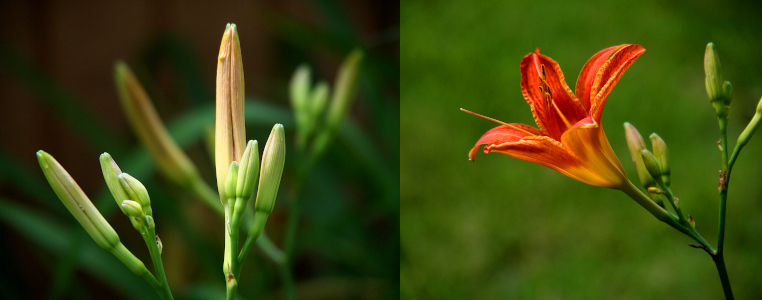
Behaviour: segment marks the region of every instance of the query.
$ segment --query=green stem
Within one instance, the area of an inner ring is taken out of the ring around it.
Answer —
[[[300,215],[300,211],[302,192],[305,181],[304,178],[307,176],[300,175],[297,181],[297,190],[295,196],[292,200],[290,207],[289,217],[286,229],[284,246],[285,258],[285,262],[281,268],[281,277],[283,282],[285,294],[287,300],[295,300],[294,282],[292,270],[294,249],[296,232]]]
[[[724,258],[722,254],[714,255],[712,257],[716,265],[721,281],[726,300],[733,300],[734,298],[730,284],[725,265]]]
[[[135,274],[139,276],[149,283],[156,291],[161,297],[163,290],[161,285],[153,275],[148,270],[142,262],[136,257],[135,257],[121,242],[111,249],[110,252],[116,257]]]
[[[238,284],[237,285],[237,280],[231,275],[233,274],[229,274],[227,281],[227,295],[226,299],[229,300],[234,300],[236,296]]]
[[[720,140],[720,148],[722,155],[722,170],[720,176],[719,192],[720,196],[719,211],[718,237],[717,248],[717,254],[721,256],[723,252],[724,246],[725,217],[726,211],[726,201],[729,175],[728,170],[729,161],[728,157],[727,140],[727,117],[719,117],[719,123],[721,139]]]
[[[199,179],[199,180],[192,184],[190,190],[210,208],[219,215],[224,217],[225,213],[219,199],[218,194],[211,189],[206,183]],[[274,244],[264,233],[257,241],[257,244],[272,261],[279,265],[285,263],[285,253]],[[253,223],[248,221],[253,219],[253,211],[247,208],[243,215],[243,222],[246,230],[249,230]]]
[[[148,226],[143,226],[143,230],[141,230],[141,234],[148,248],[154,267],[160,289],[158,290],[160,298],[163,299],[172,300],[173,298],[172,294],[169,288],[160,254],[157,243],[157,236],[154,228],[148,228]]]
[[[231,246],[230,221],[229,205],[224,205],[223,210],[225,211],[224,220],[224,250],[223,275],[226,279],[230,270],[231,264],[231,252],[232,254]]]
[[[678,221],[678,217],[674,215],[670,212],[660,207],[647,196],[638,189],[629,181],[619,188],[658,219],[692,238],[708,251],[714,252],[714,248],[690,225],[686,226]]]
[[[720,198],[719,209],[718,235],[717,250],[712,257],[716,265],[722,284],[726,299],[729,300],[734,299],[727,273],[724,260],[724,246],[725,228],[726,210],[727,194],[731,169],[734,162],[743,145],[739,143],[734,150],[733,155],[730,159],[728,158],[727,137],[727,117],[719,117],[720,137],[720,148],[722,155],[722,170],[720,175],[719,194]]]
[[[238,267],[233,269],[236,277],[239,277],[243,263],[255,241],[260,237],[263,231],[268,215],[263,213],[257,213],[254,217],[253,224],[250,230],[246,240],[244,243],[240,253],[237,258]]]
[[[295,299],[295,290],[294,286],[295,286],[293,277],[291,271],[290,267],[290,263],[287,263],[280,266],[281,271],[280,274],[283,285],[283,289],[285,294],[285,299],[291,300]]]
[[[629,196],[658,219],[663,222],[668,223],[669,220],[674,220],[675,217],[668,211],[658,205],[654,201],[644,194],[636,187],[629,181],[628,181],[618,188]]]

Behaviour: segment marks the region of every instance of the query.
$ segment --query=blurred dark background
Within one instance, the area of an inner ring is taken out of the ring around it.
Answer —
[[[707,253],[687,246],[692,240],[657,220],[620,191],[587,186],[544,167],[499,154],[478,154],[475,162],[469,162],[466,155],[480,136],[497,124],[459,111],[460,107],[504,121],[536,125],[520,89],[519,61],[537,47],[560,64],[568,84],[574,88],[579,71],[591,56],[607,47],[627,43],[641,44],[648,50],[631,66],[607,99],[602,122],[612,146],[633,182],[639,184],[626,144],[622,124],[629,121],[645,136],[656,131],[668,144],[672,163],[672,187],[684,211],[695,218],[698,231],[716,246],[718,206],[719,134],[716,118],[705,94],[703,56],[707,42],[714,42],[719,53],[724,79],[731,81],[735,89],[728,132],[731,146],[752,116],[762,92],[762,6],[759,1],[642,1],[404,1],[401,13],[404,44],[401,62],[401,262],[400,283],[403,299],[720,299],[724,296],[715,267]],[[725,247],[728,272],[737,299],[762,299],[762,184],[762,136],[755,136],[741,153],[730,180]]]
[[[109,151],[126,173],[140,172],[152,198],[157,228],[164,245],[163,257],[171,287],[177,299],[218,299],[225,292],[220,266],[222,259],[222,221],[188,193],[178,190],[154,172],[154,167],[125,120],[113,83],[112,66],[118,58],[126,61],[146,88],[166,125],[213,187],[214,174],[204,142],[206,130],[212,127],[216,60],[225,23],[237,23],[241,42],[248,100],[264,108],[263,118],[247,119],[247,138],[265,141],[274,122],[285,123],[288,143],[294,135],[286,87],[296,66],[307,62],[313,69],[313,80],[333,81],[342,58],[357,46],[366,53],[356,98],[346,122],[352,133],[342,132],[308,179],[302,217],[298,229],[294,270],[299,299],[395,299],[399,297],[399,35],[399,3],[395,1],[347,1],[317,0],[313,1],[0,1],[0,225],[1,294],[3,299],[144,299],[156,296],[147,284],[131,273],[110,254],[98,248],[65,209],[45,181],[34,154],[40,148],[51,154],[64,166],[117,230],[124,244],[149,266],[151,261],[141,239],[117,210],[103,183],[97,155]],[[244,282],[239,282],[242,298],[281,298],[282,292],[276,266],[255,247],[244,265]],[[294,167],[288,158],[276,208],[265,229],[275,244],[280,246],[293,187]]]

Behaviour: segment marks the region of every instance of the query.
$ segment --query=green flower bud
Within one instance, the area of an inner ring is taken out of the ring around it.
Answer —
[[[147,191],[144,185],[138,180],[130,175],[126,173],[121,173],[118,177],[122,186],[127,193],[131,200],[133,200],[140,204],[143,209],[147,215],[152,215],[150,204],[150,199]]]
[[[255,140],[250,140],[247,144],[246,148],[242,156],[240,165],[239,166],[239,175],[237,180],[235,197],[244,199],[246,202],[251,196],[255,187],[259,173],[259,161],[258,142]]]
[[[708,43],[706,47],[704,59],[705,79],[705,83],[708,96],[711,102],[722,101],[724,97],[724,92],[723,85],[720,62],[716,51],[714,47],[713,43]]]
[[[229,202],[231,198],[234,199],[236,198],[236,184],[238,180],[238,171],[239,169],[238,164],[235,160],[230,164],[225,181],[225,192]]]
[[[641,150],[641,155],[645,166],[649,173],[657,182],[661,182],[661,170],[658,162],[655,156],[651,152],[646,149]]]
[[[144,219],[146,216],[141,206],[138,202],[130,200],[124,200],[121,205],[122,209],[126,212],[128,216],[140,219]]]
[[[118,235],[97,209],[70,175],[53,157],[40,149],[37,153],[38,161],[46,178],[56,194],[65,206],[100,247],[107,251],[112,251],[116,246],[121,244]]]
[[[122,213],[129,217],[130,216],[123,206],[121,205],[123,201],[130,199],[127,193],[122,186],[118,177],[122,172],[109,153],[102,153],[99,159],[104,179]],[[139,231],[142,226],[142,222],[139,219],[129,218],[134,228]]]
[[[123,173],[118,166],[109,153],[104,152],[99,159],[104,179],[107,185],[118,205],[120,205],[125,200],[130,199],[120,182],[118,176]]]
[[[661,178],[666,187],[670,185],[670,180],[671,170],[669,162],[669,154],[668,149],[665,142],[656,133],[652,133],[650,136],[654,156],[656,157],[660,167],[661,171]]]
[[[729,106],[731,102],[733,94],[733,88],[730,82],[729,81],[725,81],[723,85],[724,99],[724,105]]]
[[[341,66],[337,76],[333,91],[333,95],[330,108],[326,117],[326,121],[329,127],[336,129],[343,120],[353,100],[359,76],[360,68],[364,55],[363,50],[355,49],[347,56]]]
[[[298,115],[303,113],[308,103],[310,91],[310,68],[305,63],[297,68],[293,75],[290,83],[289,92],[291,104]]]
[[[640,152],[644,149],[646,149],[645,143],[642,137],[635,127],[626,122],[624,125],[628,147],[633,161],[636,167],[637,172],[642,185],[647,189],[656,186],[656,183],[649,173],[645,166]]]
[[[285,134],[282,124],[276,124],[273,128],[264,149],[262,159],[262,164],[260,172],[260,180],[255,207],[256,211],[268,214],[272,212],[276,198],[284,166],[286,153]]]
[[[311,107],[311,112],[313,119],[317,119],[325,110],[330,91],[329,87],[327,83],[322,81],[314,87],[312,92],[310,102]]]

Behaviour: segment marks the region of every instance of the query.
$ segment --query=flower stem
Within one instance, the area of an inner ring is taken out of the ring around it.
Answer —
[[[249,233],[245,242],[244,243],[239,255],[235,258],[238,263],[238,267],[233,269],[235,276],[240,277],[241,267],[251,248],[254,243],[261,235],[263,231],[268,215],[261,213],[257,213],[254,217],[254,225],[252,225]]]
[[[680,223],[679,218],[670,212],[660,207],[647,196],[638,189],[629,181],[620,188],[620,189],[651,213],[658,219],[697,241],[700,245],[710,253],[714,253],[715,249],[691,226]]]
[[[154,228],[148,228],[148,226],[143,226],[143,230],[141,230],[141,234],[148,248],[155,270],[157,279],[160,289],[156,289],[161,299],[166,300],[172,300],[173,297],[169,288],[160,254],[157,243],[157,236]]]
[[[719,192],[720,196],[719,211],[718,237],[717,248],[717,254],[721,256],[724,248],[724,240],[726,205],[728,182],[729,175],[728,166],[729,159],[728,159],[727,136],[727,117],[720,117],[719,120],[720,133],[721,137],[720,142],[720,148],[722,156],[722,170],[720,176]]]
[[[713,260],[715,263],[719,274],[726,300],[733,300],[734,298],[728,277],[723,255],[719,254],[720,255],[712,255]]]
[[[212,190],[213,189],[200,179],[191,185],[190,191],[202,201],[202,202],[219,215],[224,217],[224,211],[219,199],[218,194]],[[263,233],[262,236],[257,240],[257,244],[272,261],[280,265],[284,263],[285,253],[280,249]],[[246,209],[243,215],[242,222],[246,230],[249,230],[253,223],[252,221],[254,215],[251,209]]]
[[[720,132],[720,146],[722,161],[722,170],[720,174],[719,193],[720,198],[719,205],[718,240],[717,245],[717,249],[712,256],[717,268],[721,281],[725,295],[727,300],[734,299],[727,273],[724,260],[724,247],[725,225],[727,195],[730,173],[732,165],[729,164],[727,141],[727,117],[718,117]],[[733,164],[740,150],[739,144],[737,145],[732,158]]]
[[[299,164],[299,170],[297,171],[296,192],[290,204],[290,212],[285,235],[284,249],[285,255],[285,262],[281,268],[281,275],[287,300],[295,300],[294,282],[292,270],[296,231],[300,215],[301,202],[304,195],[303,193],[306,183],[306,178],[316,161],[315,156],[302,155],[306,158]]]

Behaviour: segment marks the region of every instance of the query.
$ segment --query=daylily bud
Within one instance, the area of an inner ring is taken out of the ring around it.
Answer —
[[[318,118],[323,112],[325,110],[329,94],[329,85],[325,82],[319,82],[314,88],[310,100],[312,118],[314,119]]]
[[[112,251],[116,246],[121,244],[118,235],[110,225],[103,217],[83,191],[65,169],[50,155],[41,150],[37,152],[37,157],[42,170],[51,187],[62,202],[71,213],[99,246],[107,251]]]
[[[126,200],[122,202],[121,206],[128,216],[137,218],[142,219],[146,217],[146,216],[141,206],[138,202],[130,200]]]
[[[304,111],[309,100],[310,90],[310,68],[305,64],[298,66],[291,79],[289,90],[291,104],[297,114],[297,119],[299,114],[304,116]]]
[[[333,91],[333,95],[330,108],[326,117],[326,121],[329,127],[337,128],[343,120],[353,99],[359,76],[359,71],[364,55],[361,50],[355,49],[346,57],[339,70]]]
[[[123,108],[134,131],[141,142],[147,149],[157,166],[159,171],[168,179],[181,186],[187,186],[199,177],[198,172],[190,160],[170,136],[155,109],[150,98],[127,65],[121,61],[117,61],[114,67],[114,73],[116,86],[119,93]]]
[[[150,198],[146,189],[144,185],[138,180],[132,176],[126,173],[121,173],[118,177],[122,186],[130,198],[131,199],[137,202],[144,208],[150,206]]]
[[[118,177],[122,172],[109,153],[102,153],[99,159],[104,179],[122,213],[129,217],[129,219],[136,230],[140,230],[143,224],[141,220],[130,217],[130,215],[121,204],[122,202],[131,198],[124,189]]]
[[[661,181],[661,170],[658,162],[655,156],[651,152],[646,149],[641,150],[641,155],[645,166],[649,173],[657,182]]]
[[[250,140],[247,144],[246,148],[241,159],[236,187],[235,197],[244,199],[244,201],[248,200],[251,196],[255,187],[259,173],[259,163],[258,142],[255,140]]]
[[[752,119],[747,126],[739,136],[737,143],[737,147],[742,147],[746,145],[759,126],[762,118],[762,100],[761,98],[756,109],[756,112]]]
[[[725,81],[723,85],[724,99],[725,100],[724,103],[726,106],[729,106],[731,102],[733,94],[733,89],[731,84],[729,81]]]
[[[628,146],[640,180],[642,185],[647,189],[656,186],[656,183],[649,173],[644,164],[643,159],[640,153],[643,149],[646,149],[645,143],[642,137],[634,126],[629,123],[625,122],[624,125]]]
[[[218,60],[216,87],[216,112],[215,135],[215,161],[218,189],[222,204],[227,206],[227,200],[225,196],[225,181],[230,164],[234,161],[240,161],[245,146],[244,101],[244,80],[240,44],[235,24],[228,24],[222,39]]]
[[[238,173],[239,169],[238,164],[235,160],[230,164],[225,182],[225,194],[229,200],[236,198],[236,184],[238,180]]]
[[[262,157],[262,164],[260,172],[260,180],[255,207],[256,211],[268,214],[272,212],[280,182],[285,161],[286,149],[284,127],[280,124],[276,124],[273,128],[264,149]]]
[[[706,47],[704,59],[705,79],[705,83],[708,96],[711,102],[721,101],[724,97],[723,83],[722,78],[720,62],[716,51],[714,47],[713,43],[708,43]]]
[[[656,133],[651,133],[650,137],[654,155],[659,163],[660,168],[662,172],[661,174],[661,178],[666,187],[670,185],[670,180],[671,170],[669,162],[669,154],[668,149],[665,143]]]

